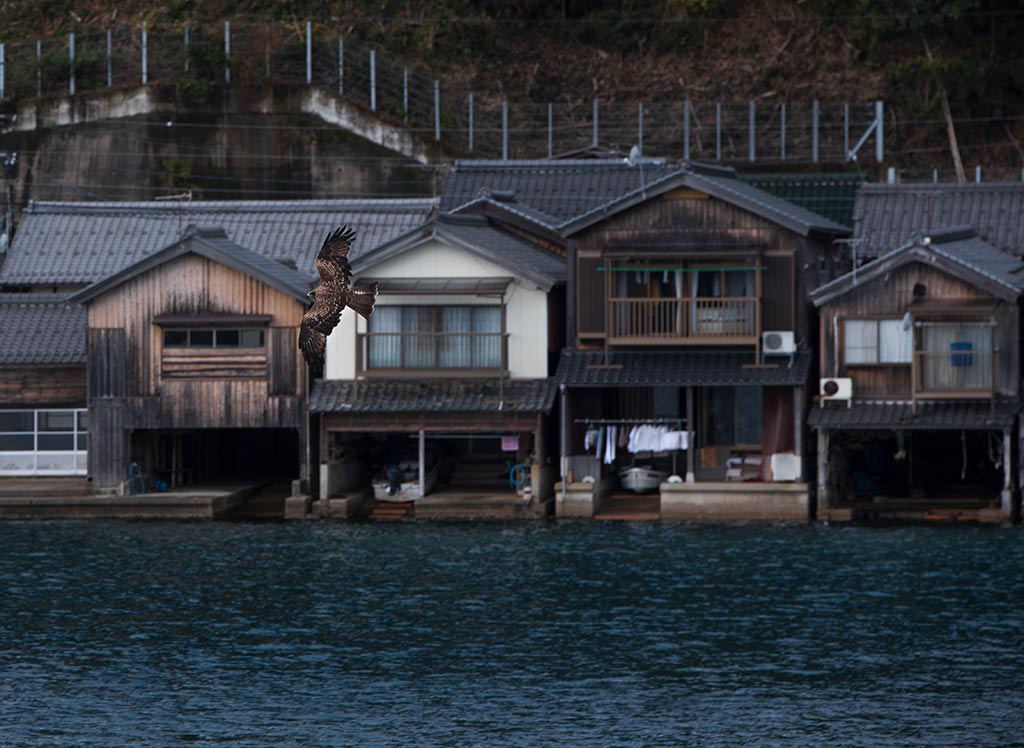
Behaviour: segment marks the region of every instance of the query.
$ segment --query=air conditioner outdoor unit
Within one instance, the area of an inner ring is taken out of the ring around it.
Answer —
[[[791,331],[764,331],[762,334],[762,350],[765,355],[790,355],[796,352],[796,345],[794,333]]]
[[[852,397],[852,378],[822,378],[820,381],[820,399],[823,403],[826,401],[845,401],[849,407]]]

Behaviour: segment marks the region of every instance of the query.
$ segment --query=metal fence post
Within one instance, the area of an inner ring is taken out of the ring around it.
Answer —
[[[875,103],[876,117],[876,161],[880,164],[884,159],[884,136],[883,131],[884,117],[883,102],[879,100]]]
[[[370,89],[370,106],[372,112],[376,112],[377,108],[376,83],[376,74],[375,49],[371,49],[369,55]]]
[[[547,134],[548,136],[548,146],[547,151],[549,160],[553,158],[553,104],[549,102],[547,106],[548,122]]]
[[[593,126],[592,147],[597,148],[599,140],[599,131],[598,108],[598,99],[593,99]]]
[[[819,101],[816,99],[812,101],[812,162],[819,162]]]
[[[190,44],[189,27],[185,25],[184,32],[184,47],[185,51],[184,68],[186,75],[189,71],[190,65]]]
[[[976,165],[975,172],[975,183],[981,183],[982,179],[982,168],[980,165]]]
[[[780,108],[780,159],[785,162],[786,156],[786,103],[781,101]]]
[[[755,161],[756,153],[756,125],[755,121],[756,115],[756,104],[754,100],[749,100],[748,121],[749,138],[748,149],[749,161]]]
[[[69,33],[68,38],[69,70],[69,95],[74,96],[75,94],[75,38],[74,33]]]
[[[435,140],[439,142],[441,138],[440,115],[440,103],[439,80],[435,78],[434,83],[434,113],[435,135]]]
[[[683,117],[684,135],[684,162],[685,160],[688,164],[690,160],[690,142],[691,138],[690,125],[690,115],[691,103],[688,99],[684,101]]]
[[[721,103],[717,101],[716,106],[716,161],[721,161]]]
[[[644,107],[643,102],[638,102],[638,148],[642,157],[643,151],[643,123]]]
[[[471,90],[468,94],[468,115],[469,119],[468,126],[468,149],[473,152],[474,146],[474,95]]]
[[[844,120],[844,161],[849,161],[850,145],[849,135],[850,131],[850,108],[848,102],[844,102],[843,106]]]
[[[225,64],[225,83],[230,83],[230,21],[224,21],[224,42]]]
[[[339,96],[344,96],[344,42],[343,38],[339,38],[338,43],[338,90]]]
[[[307,85],[312,85],[312,39],[311,22],[307,21],[306,28],[306,81]]]
[[[141,81],[142,85],[146,85],[148,82],[147,59],[147,31],[145,20],[142,24],[141,37]]]
[[[506,99],[502,101],[502,160],[508,160],[508,101]]]

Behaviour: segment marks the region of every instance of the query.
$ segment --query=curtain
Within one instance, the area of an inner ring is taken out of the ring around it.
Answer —
[[[922,380],[925,390],[949,390],[957,388],[958,373],[952,365],[951,347],[958,339],[958,324],[929,324],[924,329],[924,340],[925,354],[922,369]]]
[[[436,366],[435,355],[435,307],[404,307],[402,315],[402,344],[403,368],[432,368]]]
[[[501,364],[501,312],[499,307],[482,307],[472,307],[472,332],[477,333],[489,333],[485,335],[477,335],[473,337],[472,356],[473,366],[484,368],[498,368]]]
[[[878,325],[876,320],[844,320],[844,360],[846,364],[878,363]]]
[[[396,368],[401,366],[401,338],[397,335],[384,335],[376,336],[371,333],[401,333],[401,313],[402,307],[392,306],[378,306],[369,320],[370,343],[369,347],[368,364],[370,368]]]
[[[472,311],[470,307],[446,307],[442,310],[442,329],[445,334],[440,339],[439,366],[446,368],[469,368],[473,365],[471,356],[472,338]]]
[[[905,330],[902,320],[888,320],[879,320],[879,361],[885,363],[910,363],[912,358],[912,330],[908,325]]]

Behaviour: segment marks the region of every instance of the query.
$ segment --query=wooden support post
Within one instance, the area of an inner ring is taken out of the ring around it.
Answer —
[[[543,465],[546,460],[546,450],[547,446],[544,437],[544,418],[543,414],[537,413],[534,437],[534,457],[536,464]]]
[[[695,483],[695,458],[696,446],[695,441],[694,414],[693,387],[687,387],[686,394],[687,440],[688,438],[686,459],[687,467],[685,479],[687,483]]]
[[[816,457],[817,463],[816,479],[817,489],[817,513],[819,518],[823,517],[831,507],[831,497],[829,493],[829,462],[828,458],[829,444],[829,432],[825,429],[819,429],[817,433],[817,453]]]
[[[425,482],[426,478],[425,463],[425,430],[421,428],[418,434],[418,473],[420,498],[425,497]]]
[[[804,424],[803,420],[804,416],[805,388],[801,386],[793,389],[794,445],[794,452],[799,459],[800,465],[800,473],[796,479],[799,482],[803,482],[806,472],[803,458],[804,454],[804,447],[803,443],[804,435]]]
[[[1004,429],[1003,438],[1002,460],[1003,464],[1003,484],[1000,503],[1002,512],[1006,517],[1010,517],[1012,513],[1013,479],[1012,474],[1012,455],[1011,428]]]

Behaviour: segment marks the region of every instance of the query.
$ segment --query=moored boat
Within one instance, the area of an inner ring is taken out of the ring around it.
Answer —
[[[619,471],[620,484],[623,489],[639,493],[655,490],[670,476],[667,471],[656,470],[650,467],[634,466]]]

